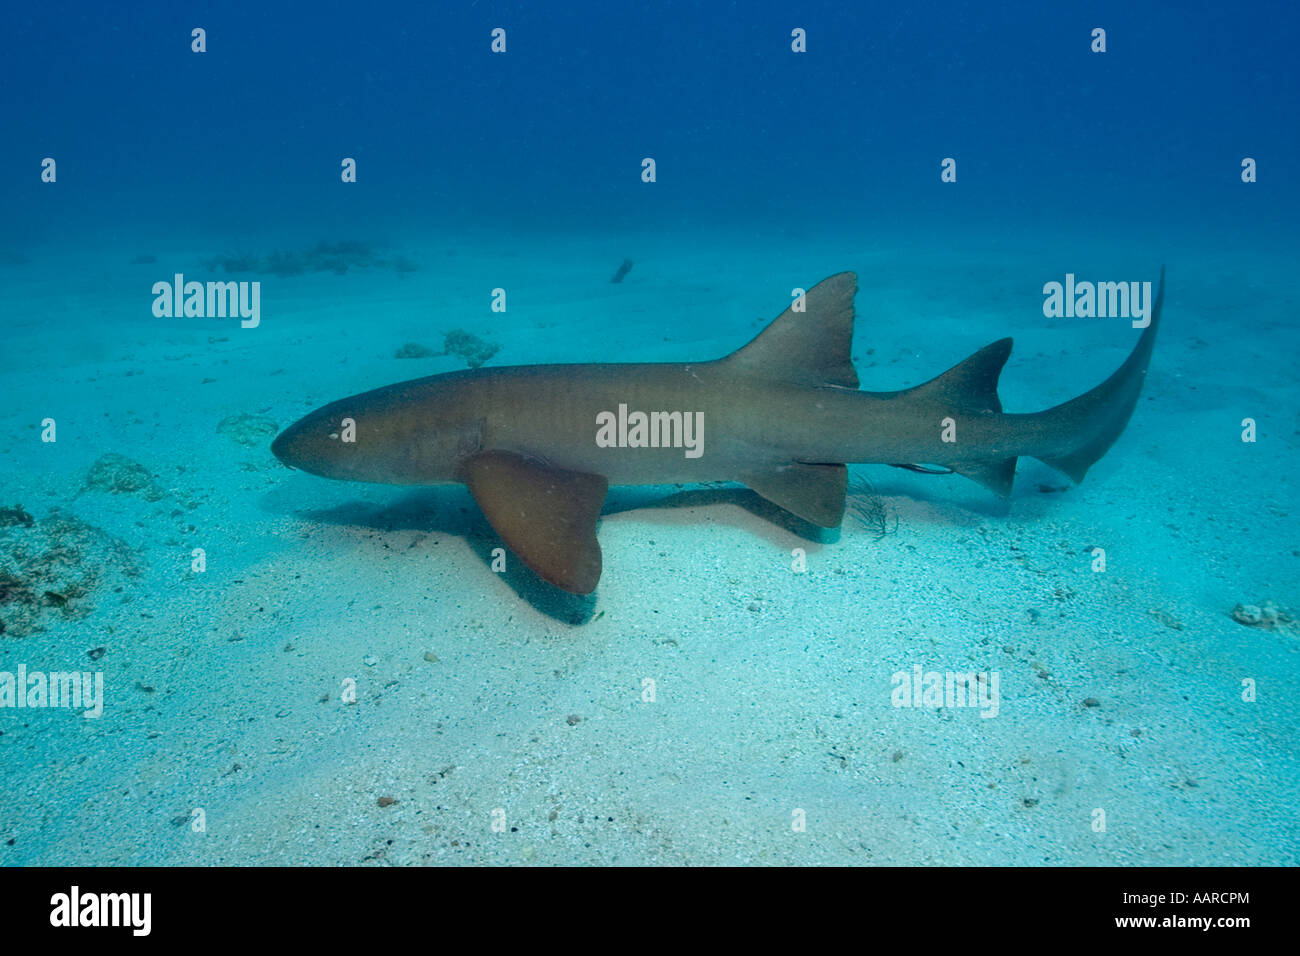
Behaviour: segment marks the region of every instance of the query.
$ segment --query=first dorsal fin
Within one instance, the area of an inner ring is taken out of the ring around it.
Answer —
[[[1005,338],[988,345],[933,380],[908,390],[905,394],[917,399],[933,402],[942,406],[967,412],[984,412],[1001,413],[1002,407],[997,391],[999,377],[1012,348],[1013,339]]]
[[[854,315],[854,299],[857,289],[857,276],[851,272],[843,272],[823,280],[804,294],[804,311],[795,311],[792,305],[748,344],[724,359],[729,365],[765,378],[815,386],[834,386],[857,389],[860,383],[851,358]]]

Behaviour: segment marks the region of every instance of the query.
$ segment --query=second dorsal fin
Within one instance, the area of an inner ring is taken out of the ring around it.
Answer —
[[[981,349],[957,365],[930,381],[908,390],[904,394],[950,408],[968,412],[984,412],[1001,413],[1002,407],[997,391],[999,377],[1012,348],[1013,340],[1005,337]]]

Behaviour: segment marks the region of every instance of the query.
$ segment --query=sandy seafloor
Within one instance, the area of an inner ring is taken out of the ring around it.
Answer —
[[[33,246],[0,266],[5,292],[0,505],[20,504],[40,523],[57,507],[125,542],[142,571],[92,592],[77,618],[50,608],[39,633],[0,637],[0,670],[102,669],[108,686],[101,720],[59,710],[0,711],[0,862],[7,864],[839,863],[848,864],[1293,864],[1298,861],[1300,634],[1242,626],[1229,616],[1238,602],[1298,607],[1296,249],[1199,249],[1025,236],[1017,242],[856,241],[743,233],[691,237],[444,236],[391,243],[421,267],[263,279],[262,325],[151,317],[149,285],[174,273],[218,279],[197,265],[231,243],[131,236]],[[785,307],[791,289],[845,268],[860,273],[855,354],[864,389],[919,384],[1001,335],[1017,337],[1000,392],[1008,411],[1039,410],[1094,386],[1122,362],[1136,334],[1121,320],[1042,318],[1040,284],[1064,276],[1155,279],[1161,260],[1169,267],[1166,317],[1143,398],[1126,434],[1080,487],[1025,459],[1009,508],[969,481],[863,466],[898,530],[881,538],[854,520],[817,543],[741,488],[613,489],[600,528],[606,570],[593,602],[562,599],[521,569],[494,575],[486,557],[497,541],[464,490],[343,485],[282,468],[264,443],[245,448],[215,430],[222,418],[246,412],[286,424],[318,405],[381,384],[464,367],[456,358],[395,359],[408,340],[440,348],[443,332],[459,326],[503,346],[491,364],[706,359],[739,347]],[[891,674],[923,668],[999,672],[1000,713],[891,707]],[[89,466],[107,451],[132,457],[154,474],[163,498],[84,489]],[[508,289],[508,313],[487,310],[494,286]],[[636,263],[623,285],[608,280],[625,255]],[[38,440],[44,417],[57,419],[58,443]],[[1244,417],[1259,421],[1256,444],[1239,440]],[[807,574],[790,572],[795,547],[808,550]],[[1107,549],[1106,573],[1091,571],[1093,545]],[[190,572],[193,547],[206,549],[207,572]],[[345,679],[357,681],[358,702],[340,701]],[[246,242],[258,254],[288,244]],[[206,832],[188,825],[202,807]]]

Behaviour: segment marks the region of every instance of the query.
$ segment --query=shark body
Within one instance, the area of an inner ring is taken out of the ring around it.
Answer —
[[[850,357],[857,277],[848,271],[827,278],[806,293],[803,312],[789,308],[746,346],[722,359],[695,363],[551,365],[471,369],[395,384],[328,404],[290,426],[275,439],[271,449],[283,463],[327,478],[396,484],[464,483],[498,534],[529,568],[555,586],[579,595],[594,591],[602,570],[596,525],[609,485],[740,481],[773,503],[818,526],[837,527],[844,517],[848,463],[937,464],[976,480],[1003,498],[1010,494],[1018,457],[1033,456],[1079,481],[1124,431],[1144,382],[1163,305],[1164,270],[1150,320],[1126,362],[1101,385],[1052,409],[1028,414],[1004,414],[997,393],[998,378],[1012,346],[1009,338],[993,343],[928,383],[896,392],[862,392]]]

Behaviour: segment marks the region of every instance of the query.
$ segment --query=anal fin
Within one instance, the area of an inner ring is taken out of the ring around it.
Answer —
[[[1005,498],[1009,497],[1012,491],[1017,463],[1017,457],[1010,458],[967,462],[951,462],[947,464],[954,472],[977,482],[1000,497]]]
[[[789,512],[815,525],[828,528],[838,527],[843,519],[847,485],[847,468],[842,464],[815,464],[791,462],[770,469],[743,474],[738,478],[761,496]]]
[[[602,557],[595,526],[609,486],[604,476],[561,469],[513,452],[490,450],[472,455],[461,464],[461,477],[491,525],[515,554],[541,578],[570,593],[589,594],[596,588],[602,569]]]

